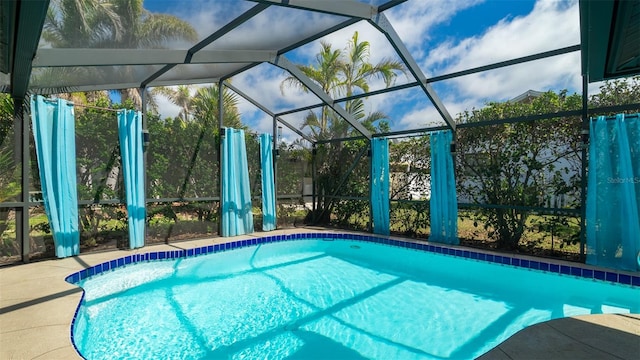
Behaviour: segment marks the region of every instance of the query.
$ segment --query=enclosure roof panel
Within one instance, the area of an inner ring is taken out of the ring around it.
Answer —
[[[137,88],[142,81],[163,67],[163,65],[121,65],[119,66],[79,66],[57,67],[44,67],[34,68],[31,74],[30,85],[32,91],[43,94],[53,94],[63,92]],[[99,83],[99,87],[95,86]]]
[[[591,82],[633,75],[640,73],[640,1],[635,0],[597,1],[590,1],[580,0],[583,72],[587,73]]]
[[[13,39],[18,39],[24,48],[22,58],[27,59],[29,50],[36,51],[27,62],[20,62],[28,70],[21,81],[29,85],[23,90],[32,93],[49,93],[58,87],[60,91],[113,89],[121,87],[201,83],[231,76],[249,65],[272,61],[279,52],[284,52],[328,33],[345,24],[350,24],[377,13],[377,5],[354,0],[338,1],[248,1],[226,0],[202,2],[186,2],[178,0],[160,0],[132,1],[130,8],[119,9],[117,5],[101,8],[106,2],[86,2],[83,8],[78,8],[83,2],[64,0],[30,0],[31,8],[40,9],[43,15],[22,13],[26,6],[18,6],[12,1],[2,2],[0,17],[0,72],[10,75],[9,84],[3,83],[3,91],[12,91],[11,74],[18,55]]]
[[[452,120],[446,106],[430,83],[514,64],[507,51],[493,57],[491,49],[475,53],[481,56],[457,56],[465,60],[455,65],[448,55],[483,35],[490,35],[495,26],[478,29],[479,33],[469,36],[456,47],[439,46],[422,37],[429,31],[413,32],[422,25],[421,18],[411,18],[417,12],[422,17],[448,12],[446,8],[462,5],[445,2],[428,3],[417,0],[205,0],[192,1],[172,0],[90,1],[58,0],[0,1],[0,90],[22,99],[28,94],[132,88],[216,82],[237,76],[261,64],[273,66],[281,59],[297,64],[303,62],[312,63],[319,39],[326,40],[342,29],[362,28],[362,23],[379,31],[389,44],[389,59],[400,59],[407,66],[410,84],[422,89],[426,98],[450,124]],[[584,72],[593,81],[639,73],[640,42],[638,38],[639,1],[580,1],[580,43],[564,44],[563,52],[581,50]],[[538,46],[527,55],[528,46],[504,46],[519,48],[514,54],[524,61],[534,61],[548,55]],[[380,92],[386,85],[379,82],[372,85],[370,91]],[[318,100],[331,106],[335,99],[319,96]],[[548,1],[535,1],[535,8],[549,7]],[[575,0],[567,0],[564,7],[579,7]],[[448,71],[441,75],[433,63]],[[501,18],[494,25],[503,24],[507,18]],[[424,18],[436,25],[439,20]]]
[[[148,86],[164,86],[177,83],[186,85],[189,84],[214,83],[224,78],[229,74],[244,69],[253,63],[209,63],[207,64],[179,64],[161,75],[156,79],[148,83]]]
[[[223,35],[207,46],[206,50],[218,49],[239,50],[253,49],[258,50],[284,49],[317,34],[323,33],[326,29],[331,29],[351,18],[339,16],[318,12],[280,6],[270,6],[241,24],[231,31]]]

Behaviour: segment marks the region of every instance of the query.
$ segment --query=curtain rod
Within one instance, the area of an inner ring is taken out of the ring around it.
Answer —
[[[615,114],[617,115],[605,115],[591,116],[590,119],[592,121],[597,121],[600,117],[604,117],[604,119],[608,121],[611,120],[615,120],[619,114]],[[634,113],[630,114],[620,113],[626,118],[633,118],[637,117],[640,118],[640,113]]]
[[[130,110],[128,109],[114,109],[101,107],[93,106],[89,105],[77,104],[70,102],[68,103],[72,105],[85,108],[110,111],[118,112],[126,110]]]
[[[74,103],[67,100],[64,101],[66,101],[68,105],[86,108],[101,110],[111,111],[118,112],[123,111],[129,109],[114,109],[89,105],[79,104]],[[44,98],[44,101],[49,102],[55,102],[58,100],[56,99]]]

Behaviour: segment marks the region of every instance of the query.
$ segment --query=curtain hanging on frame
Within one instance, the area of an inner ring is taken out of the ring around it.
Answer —
[[[31,111],[35,146],[45,209],[53,235],[56,257],[63,258],[79,254],[79,225],[76,168],[75,130],[73,104],[68,104],[65,100],[59,99],[54,102],[39,95],[31,98]]]
[[[640,114],[628,115],[618,114],[615,119],[607,120],[603,115],[590,123],[590,139],[586,213],[587,263],[589,264],[630,271],[640,271]]]
[[[117,113],[120,146],[122,162],[128,216],[129,236],[129,243],[131,249],[143,247],[145,242],[144,233],[146,210],[145,204],[144,185],[143,149],[142,138],[142,113],[131,110],[122,110]]]
[[[276,205],[275,200],[276,196],[275,191],[273,157],[273,138],[271,134],[264,133],[260,135],[260,151],[262,187],[262,217],[263,215],[262,227],[263,231],[270,231],[276,229]]]
[[[430,132],[431,160],[431,190],[430,207],[431,231],[429,241],[458,245],[459,239],[457,233],[457,218],[458,212],[453,158],[450,147],[453,139],[453,135],[451,130]]]
[[[373,225],[373,231],[375,234],[390,235],[390,223],[389,216],[390,212],[389,197],[389,161],[388,140],[385,138],[373,138],[371,141],[371,176],[370,196]]]
[[[252,207],[245,138],[245,134],[242,129],[224,128],[224,133],[222,137],[222,176],[221,180],[222,194],[222,236],[226,237],[246,234],[254,232]]]

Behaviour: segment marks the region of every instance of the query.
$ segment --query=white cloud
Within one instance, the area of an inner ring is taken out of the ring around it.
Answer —
[[[565,88],[580,89],[581,84],[580,65],[580,53],[572,53],[551,58],[470,75],[451,80],[453,86],[459,95],[465,98],[473,98],[485,101],[499,101],[511,99],[530,89],[539,91],[560,90]]]
[[[415,107],[412,111],[408,112],[400,121],[400,128],[407,129],[414,129],[426,127],[439,126],[445,124],[441,117],[437,111],[434,107],[424,103],[419,106]]]
[[[425,68],[449,72],[480,66],[568,46],[579,44],[580,40],[579,25],[578,2],[574,0],[567,7],[567,3],[553,0],[538,0],[530,14],[511,19],[507,18],[503,19],[480,35],[462,40],[456,43],[446,42],[432,49],[424,60],[423,64]]]
[[[176,117],[180,114],[181,108],[173,103],[172,101],[165,96],[157,94],[153,96],[158,108],[158,112],[161,118]],[[196,93],[199,87],[211,85],[212,84],[203,84],[199,85],[190,85],[191,90],[190,92],[192,96]],[[176,86],[168,86],[167,88],[174,90],[178,87]],[[154,88],[150,88],[151,92]]]
[[[588,86],[588,93],[590,96],[596,94],[600,92],[600,88],[606,83],[604,81],[600,81],[598,82],[590,83]]]
[[[430,0],[408,2],[385,12],[394,28],[414,57],[424,56],[422,45],[431,37],[430,32],[439,24],[448,22],[457,12],[482,2],[482,0],[445,1]],[[441,117],[433,107],[429,107],[427,97],[417,88],[409,90],[387,93],[369,97],[365,101],[366,112],[381,111],[389,115],[391,119],[390,124],[393,130],[426,126],[425,119],[433,119],[428,122],[434,124],[442,122]],[[387,39],[382,33],[367,22],[362,21],[324,37],[321,40],[332,44],[335,49],[345,49],[355,30],[359,33],[359,38],[370,43],[371,62],[375,63],[385,59],[399,59],[398,55]],[[315,54],[321,49],[319,40],[306,46],[295,52],[297,57],[304,58],[301,54]],[[397,118],[397,109],[399,102],[405,106],[409,102],[416,104],[416,108],[405,117]],[[372,79],[369,84],[371,91],[386,87],[381,79]],[[396,84],[402,84],[415,80],[411,74],[407,72],[407,76],[401,75],[396,79]],[[310,63],[314,61],[313,57],[306,57]]]
[[[485,0],[464,0],[452,1],[430,0],[407,2],[384,13],[389,19],[394,28],[407,47],[411,49],[414,57],[419,58],[424,56],[424,47],[431,39],[431,33],[436,25],[448,23],[454,15],[460,11],[475,6]]]
[[[580,42],[578,5],[577,1],[538,0],[529,14],[512,18],[506,17],[476,36],[463,39],[446,41],[429,50],[425,57],[418,59],[425,73],[438,75],[449,73],[577,44]],[[581,92],[580,57],[578,52],[568,54],[470,75],[436,83],[438,92],[452,117],[464,110],[482,106],[486,101],[503,101],[514,97],[530,89],[542,91],[568,89]],[[417,107],[402,119],[402,123],[415,124],[419,117],[431,118],[434,112],[423,107]]]
[[[255,4],[244,1],[219,1],[213,2],[206,0],[189,0],[187,7],[183,1],[175,2],[176,6],[172,8],[167,9],[167,12],[184,20],[191,24],[193,28],[197,31],[200,40],[201,40],[218,30],[227,23],[247,10]]]
[[[167,99],[163,97],[157,96],[156,100],[158,107],[158,112],[161,118],[176,117],[179,113],[181,109]]]
[[[296,42],[346,20],[346,18],[322,13],[302,10],[274,5],[260,12],[247,21],[242,23],[231,31],[223,34],[209,45],[205,49],[279,50]],[[257,4],[251,1],[223,0],[190,0],[186,2],[176,2],[177,6],[169,8],[165,11],[189,23],[197,31],[199,40],[203,40]],[[191,44],[182,43],[178,48],[189,48]]]
[[[366,21],[361,21],[357,23],[337,31],[300,49],[297,53],[304,52],[310,55],[309,60],[314,61],[314,57],[321,49],[321,41],[331,44],[334,49],[339,49],[344,50],[355,32],[358,32],[359,42],[366,41],[370,43],[370,62],[374,63],[386,58],[398,58],[395,52],[384,35]]]
[[[290,75],[281,69],[269,64],[262,64],[240,74],[232,79],[232,84],[240,90],[273,112],[278,112],[315,104],[320,102],[319,98],[312,94],[285,87],[281,93],[280,85]]]
[[[514,17],[509,15],[472,37],[461,39],[450,38],[438,44],[433,44],[435,31],[448,24],[461,11],[479,5],[483,0],[442,1],[436,0],[408,1],[384,13],[427,76],[443,74],[580,43],[578,1],[538,0],[530,14]],[[475,74],[434,84],[452,117],[466,109],[482,106],[487,100],[504,100],[512,98],[529,89],[545,91],[567,88],[580,92],[580,60],[577,52],[520,65]],[[294,38],[317,30],[312,24],[333,24],[339,21],[336,17],[315,13],[305,13],[298,10],[284,9],[274,6],[211,45],[217,48],[244,48],[257,43],[259,48],[271,48],[284,44],[273,39],[290,33],[285,42],[292,42]],[[233,84],[271,110],[276,112],[321,102],[314,95],[291,89],[280,92],[280,83],[289,74],[266,63],[233,78]],[[379,110],[393,116],[393,130],[424,127],[429,124],[442,123],[441,117],[418,87],[406,93],[398,92],[369,97],[366,101],[368,111]],[[399,58],[383,34],[365,21],[360,22],[322,38],[335,48],[344,49],[354,31],[358,31],[362,40],[370,41],[372,63],[385,58]],[[202,11],[196,14],[184,15],[198,30],[202,37],[220,27],[241,11],[236,8],[232,14],[221,12],[219,6],[202,6]],[[239,108],[245,118],[261,130],[271,129],[271,118],[244,100]],[[285,55],[292,61],[311,64],[320,47],[320,41],[316,41]],[[370,86],[371,90],[383,88],[381,80],[372,80]],[[304,113],[292,115],[291,121],[299,125]],[[399,84],[414,80],[402,76],[397,79]],[[166,111],[176,111],[169,105],[165,105]],[[222,2],[223,6],[230,6],[231,2]]]
[[[429,100],[425,96],[423,101],[419,102],[413,109],[405,114],[399,121],[398,128],[401,129],[415,129],[442,126],[446,125],[446,123],[435,107],[430,104]],[[455,98],[446,98],[442,100],[446,103],[446,109],[455,120],[455,115],[467,109],[470,109],[477,105],[474,100],[469,99],[463,100],[459,100]]]

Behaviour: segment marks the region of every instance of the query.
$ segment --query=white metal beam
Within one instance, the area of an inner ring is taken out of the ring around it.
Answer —
[[[321,1],[315,0],[249,0],[252,1],[267,4],[287,7],[314,11],[337,15],[356,18],[369,19],[377,13],[377,7],[357,1],[349,0],[325,0]]]
[[[133,88],[137,88],[139,85],[139,83],[128,82],[126,83],[121,83],[108,84],[90,85],[71,85],[49,86],[31,86],[29,91],[33,94],[39,94],[44,95],[57,94],[63,92],[81,92],[92,91],[111,90],[115,90]]]
[[[224,85],[236,93],[267,114],[273,117],[278,121],[286,126],[291,130],[303,138],[311,143],[315,143],[311,138],[289,123],[281,118],[277,116],[270,110],[255,100],[251,97],[234,86],[228,82],[224,82]]]
[[[280,54],[272,64],[286,70],[299,80],[306,88],[317,96],[328,106],[338,114],[359,132],[369,140],[371,139],[372,135],[370,131],[368,130],[349,113],[332,99],[329,94],[325,93],[321,88],[301,71],[298,67]]]
[[[39,49],[33,62],[33,67],[67,67],[100,66],[146,65],[184,64],[188,53],[188,50],[146,49],[78,49],[44,48]],[[275,59],[277,51],[267,50],[200,50],[190,58],[190,64],[223,63],[238,63],[269,62]]]
[[[221,79],[218,77],[212,77],[210,78],[205,78],[183,79],[159,80],[155,80],[147,84],[147,87],[170,86],[183,85],[211,84],[218,83]]]
[[[154,49],[145,50],[141,49],[76,49],[54,48],[43,48],[38,50],[33,62],[33,67],[67,67],[100,66],[137,65],[153,65],[171,63],[182,63],[186,55],[186,50],[176,50]]]
[[[53,94],[60,93],[62,88],[66,92],[80,92],[89,91],[114,90],[134,88],[138,88],[140,84],[139,82],[129,82],[112,83],[92,85],[65,85],[48,87],[46,86],[31,86],[30,91],[35,94]],[[219,77],[212,77],[210,78],[184,79],[178,79],[154,81],[147,85],[147,87],[170,86],[184,85],[201,84],[211,84],[219,82]]]
[[[274,61],[277,55],[277,50],[200,50],[194,54],[191,60],[190,64],[221,63],[244,63],[267,62]]]

